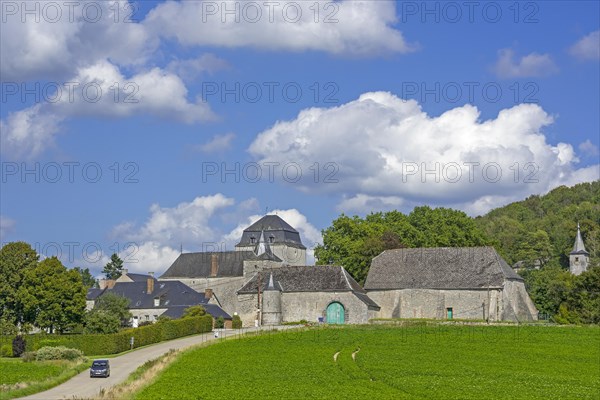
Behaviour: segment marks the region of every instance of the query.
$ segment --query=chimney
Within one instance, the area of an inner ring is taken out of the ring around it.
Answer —
[[[147,278],[147,294],[152,294],[154,287],[154,278],[151,276]]]
[[[216,277],[218,272],[218,258],[217,254],[212,254],[211,257],[211,270],[210,277]]]
[[[211,289],[205,289],[205,297],[208,301],[209,300],[212,298],[213,294],[213,290]]]
[[[101,279],[98,282],[99,288],[102,289],[110,289],[114,286],[116,282],[115,280]]]

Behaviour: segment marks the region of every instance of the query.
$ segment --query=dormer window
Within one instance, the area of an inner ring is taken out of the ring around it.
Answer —
[[[160,304],[160,298],[154,298],[154,307],[158,307]]]
[[[269,238],[269,243],[274,243],[274,237],[272,234]]]
[[[250,239],[252,244],[255,244],[256,238],[255,237],[251,237]]]

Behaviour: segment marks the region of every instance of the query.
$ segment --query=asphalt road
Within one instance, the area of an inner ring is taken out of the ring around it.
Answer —
[[[215,338],[213,332],[186,337],[156,344],[110,359],[111,371],[110,378],[90,378],[88,369],[60,385],[48,390],[21,399],[51,400],[80,398],[89,398],[98,395],[102,388],[107,389],[124,381],[130,374],[147,361],[158,357],[172,349],[182,349],[210,341],[218,340],[223,338],[240,334],[239,330],[220,330],[219,339]],[[250,332],[259,328],[244,328],[242,332]],[[290,327],[274,327],[280,329]],[[266,327],[262,330],[272,329]]]

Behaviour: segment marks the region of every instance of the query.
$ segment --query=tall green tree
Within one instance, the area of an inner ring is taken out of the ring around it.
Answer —
[[[0,318],[6,322],[16,324],[20,324],[24,322],[23,313],[23,307],[18,295],[19,289],[22,285],[26,272],[36,267],[39,259],[37,252],[28,244],[24,242],[12,242],[3,246],[0,250]]]
[[[323,230],[323,245],[316,246],[315,255],[318,265],[333,264],[343,265],[354,278],[361,284],[365,281],[372,259],[383,251],[389,249],[407,247],[473,246],[487,245],[492,243],[476,225],[472,218],[460,211],[444,208],[437,208],[433,209],[427,206],[415,208],[408,216],[396,211],[369,214],[364,219],[357,216],[349,217],[343,214],[333,222],[331,226]]]
[[[98,287],[98,283],[96,279],[94,277],[89,270],[89,268],[85,268],[85,269],[78,267],[72,268],[80,274],[83,285],[87,288]]]
[[[123,269],[123,262],[116,253],[112,254],[110,262],[107,263],[103,269],[102,273],[104,273],[107,279],[112,279],[110,280],[118,279],[122,275]]]
[[[19,297],[22,302],[25,320],[40,328],[48,330],[52,333],[57,332],[62,333],[82,322],[86,305],[86,289],[82,284],[80,274],[73,270],[67,270],[56,256],[40,261],[37,266],[26,271],[23,279],[23,283],[19,289]]]
[[[117,294],[108,292],[99,297],[95,305],[94,309],[106,312],[110,315],[115,316],[120,322],[122,326],[129,326],[129,321],[132,316],[131,312],[129,310],[129,300],[126,298]]]
[[[84,320],[85,325],[84,332],[90,334],[109,334],[118,332],[121,325],[120,319],[116,316],[109,313],[108,311],[99,309],[93,309],[86,313]]]

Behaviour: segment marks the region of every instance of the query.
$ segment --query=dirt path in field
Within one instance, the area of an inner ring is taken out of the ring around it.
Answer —
[[[281,330],[289,328],[289,326],[281,327],[247,328],[241,330],[220,330],[218,339],[213,332],[190,336],[156,344],[110,359],[111,369],[110,378],[90,378],[88,369],[60,385],[46,391],[22,398],[29,400],[51,400],[70,399],[74,397],[78,399],[95,397],[103,389],[107,389],[124,381],[130,374],[147,361],[157,358],[171,349],[184,349],[196,345],[238,335],[242,332],[252,332],[258,330],[266,331],[273,329]]]

